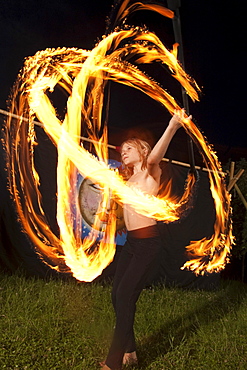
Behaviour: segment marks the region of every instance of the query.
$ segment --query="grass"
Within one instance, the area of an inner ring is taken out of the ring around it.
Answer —
[[[48,281],[32,278],[26,278],[19,274],[9,276],[0,274],[0,369],[57,370],[93,370],[99,369],[98,362],[105,358],[109,345],[114,323],[114,316],[110,300],[111,285],[87,284],[72,281],[52,280]],[[143,291],[138,302],[135,327],[140,364],[138,369],[169,370],[217,370],[230,369],[242,370],[247,369],[247,343],[246,339],[247,325],[247,286],[235,281],[224,281],[217,291],[188,291],[175,288],[166,288],[158,286]]]

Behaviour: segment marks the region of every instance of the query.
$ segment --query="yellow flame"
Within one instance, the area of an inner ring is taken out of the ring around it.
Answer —
[[[111,196],[121,204],[130,204],[138,213],[166,222],[172,222],[179,219],[181,207],[187,203],[194,180],[193,176],[188,178],[187,188],[180,200],[169,199],[169,195],[162,197],[150,196],[125,184],[119,174],[108,167],[107,134],[107,127],[103,126],[103,135],[99,137],[102,127],[102,116],[104,89],[108,81],[112,80],[138,89],[160,103],[171,113],[180,108],[173,97],[151,78],[126,60],[135,55],[135,63],[148,63],[159,61],[168,66],[174,78],[178,80],[192,100],[198,100],[198,86],[192,78],[187,75],[177,60],[176,44],[171,52],[164,46],[156,35],[146,30],[137,28],[116,31],[104,37],[91,52],[77,49],[47,49],[27,58],[14,90],[11,111],[23,116],[14,122],[10,117],[6,124],[6,149],[8,154],[10,187],[23,228],[28,234],[46,264],[60,271],[71,271],[75,278],[82,281],[93,281],[113,259],[115,251],[116,216],[113,210],[109,217],[110,221],[105,225],[104,236],[99,243],[96,234],[92,234],[81,241],[81,217],[79,213],[75,215],[71,213],[71,204],[77,205],[77,193],[75,185],[78,171],[104,188],[102,203],[103,209],[96,214],[93,229],[99,230],[100,212],[104,213]],[[191,120],[186,119],[182,125],[198,146],[208,168],[212,194],[216,209],[215,234],[210,238],[192,242],[187,248],[193,258],[183,266],[199,273],[218,271],[223,268],[227,260],[233,240],[230,220],[230,197],[225,188],[223,175],[216,155],[207,144],[201,133]],[[39,189],[39,177],[34,164],[35,129],[33,121],[36,117],[41,122],[45,131],[56,145],[58,154],[57,177],[57,220],[60,232],[58,239],[49,228],[42,206],[42,199]],[[59,84],[69,95],[66,114],[63,120],[59,119],[47,92],[52,91]],[[86,131],[94,144],[95,157],[85,149],[81,141],[81,133]]]

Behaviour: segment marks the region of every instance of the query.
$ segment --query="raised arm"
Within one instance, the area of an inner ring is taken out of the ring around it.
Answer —
[[[176,110],[167,127],[165,131],[162,136],[156,144],[152,150],[148,158],[147,163],[147,167],[149,174],[155,178],[160,175],[160,171],[159,164],[165,154],[172,139],[176,132],[181,126],[181,121],[185,119],[185,112],[182,108],[182,110]]]

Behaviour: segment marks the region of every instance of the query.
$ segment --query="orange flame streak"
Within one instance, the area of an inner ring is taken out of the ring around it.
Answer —
[[[79,96],[83,98],[85,91],[86,78],[91,78],[92,70],[94,75],[100,68],[100,63],[104,62],[103,56],[108,51],[112,44],[112,41],[117,34],[118,39],[123,36],[130,37],[131,31],[121,32],[121,35],[115,33],[102,40],[102,42],[94,49],[93,54],[89,56],[80,72],[74,81],[72,94],[69,99],[68,110],[68,116],[73,117],[73,124],[80,124],[79,110],[76,106]],[[44,82],[42,75],[42,82],[40,90],[38,87],[39,80],[37,80],[30,91],[30,97],[29,102],[30,106],[36,113],[38,117],[44,124],[47,130],[55,142],[58,142],[60,138],[59,131],[60,126],[54,111],[51,117],[52,106],[47,96],[43,94]],[[90,168],[84,169],[82,164],[79,163],[78,158],[82,158],[78,153],[74,154],[72,148],[72,143],[68,149],[68,146],[71,140],[68,136],[62,146],[71,160],[82,173],[94,179],[96,181],[104,183],[102,184],[110,183],[113,188],[114,182],[111,171],[106,171],[102,172],[102,167],[96,172],[96,163],[90,167],[95,169],[92,175]],[[158,94],[151,93],[157,85],[151,81],[143,74],[135,68],[131,68],[131,75],[128,70],[123,73],[120,68],[120,59],[117,63],[120,70],[120,81],[133,86],[141,85],[144,92],[145,82],[149,82],[147,89],[149,94],[158,99]],[[125,198],[126,189],[131,190],[123,182],[125,190],[122,187],[119,181],[114,191],[124,203],[129,203],[128,196]],[[142,205],[142,200],[138,202],[138,197],[134,206],[144,210],[142,211],[152,217],[155,212],[149,209],[145,210]],[[157,208],[160,209],[156,214],[157,219],[164,219],[165,214],[161,209],[165,206],[163,201],[162,206]],[[171,99],[170,95],[160,88],[159,91],[163,92],[166,97]],[[52,84],[47,78],[47,87]],[[78,148],[82,155],[83,148]],[[75,116],[71,116],[73,112],[77,112]],[[136,195],[142,193],[135,190]],[[110,66],[106,71],[111,72]],[[145,196],[152,200],[154,197]],[[36,107],[36,101],[40,102]],[[109,65],[109,59],[107,59],[107,64]],[[164,104],[167,103],[163,97]],[[90,163],[89,158],[86,163]],[[171,206],[174,210],[175,205]],[[69,111],[70,107],[74,108]],[[101,54],[101,58],[97,57]],[[116,70],[113,71],[116,75]],[[111,178],[110,182],[107,179]],[[83,86],[84,91],[81,90]],[[47,118],[49,114],[49,120]]]
[[[205,238],[201,240],[191,242],[187,249],[194,258],[184,264],[183,268],[187,268],[193,271],[197,274],[206,272],[217,272],[221,270],[229,260],[231,245],[234,244],[234,238],[232,234],[231,213],[230,201],[231,199],[230,195],[227,191],[224,181],[224,174],[219,163],[216,155],[206,143],[203,136],[196,126],[191,122],[187,122],[187,128],[185,125],[185,129],[197,145],[200,150],[207,168],[209,176],[211,193],[214,200],[216,220],[214,226],[214,233],[211,238],[207,239]]]
[[[174,98],[146,75],[124,59],[135,54],[139,63],[150,63],[157,60],[167,64],[173,75],[181,84],[193,100],[198,100],[198,86],[183,70],[176,58],[176,47],[170,53],[154,34],[138,29],[132,29],[112,33],[106,37],[90,52],[73,49],[46,50],[38,53],[33,57],[27,59],[14,94],[12,110],[17,109],[18,113],[29,118],[28,128],[20,119],[14,128],[10,118],[6,126],[6,143],[9,156],[9,172],[10,186],[22,225],[46,263],[59,270],[71,271],[77,280],[92,281],[112,261],[115,251],[114,237],[116,228],[116,218],[113,211],[110,215],[111,222],[106,223],[104,236],[97,246],[94,234],[81,241],[81,219],[79,213],[72,217],[70,204],[77,204],[75,185],[77,170],[105,188],[103,199],[103,210],[98,209],[93,228],[99,229],[99,222],[106,210],[111,191],[117,202],[130,204],[138,213],[167,222],[178,220],[180,207],[186,203],[194,180],[189,177],[187,189],[179,202],[168,198],[158,198],[144,194],[139,190],[126,186],[118,174],[108,168],[107,131],[105,127],[102,137],[98,139],[98,133],[101,128],[104,87],[109,79],[138,89],[161,103],[172,113],[179,107]],[[186,263],[184,267],[189,268],[196,273],[217,271],[225,266],[233,238],[231,232],[231,223],[227,224],[230,211],[230,198],[225,189],[223,178],[218,174],[221,169],[216,156],[206,143],[204,138],[193,122],[186,119],[182,125],[201,150],[205,162],[208,168],[212,195],[215,201],[216,211],[215,233],[211,238],[191,243],[188,249],[196,258]],[[58,160],[57,181],[58,185],[57,204],[57,219],[60,230],[60,239],[56,238],[49,229],[42,206],[42,202],[38,187],[39,181],[33,160],[34,134],[34,125],[31,121],[35,114],[43,124],[46,132],[57,146]],[[70,94],[67,105],[67,113],[63,122],[57,118],[56,112],[46,93],[47,89],[52,91],[58,83]],[[95,141],[94,147],[98,160],[81,146],[80,138],[83,123],[90,137]],[[128,45],[119,48],[120,42],[128,38]],[[20,185],[15,174],[16,166],[20,176]],[[19,92],[19,107],[14,106]],[[74,232],[74,223],[78,224],[78,230]],[[32,199],[37,199],[34,208]],[[27,207],[21,198],[26,200]],[[88,88],[90,92],[89,98],[87,94]]]
[[[115,21],[115,25],[121,22],[125,23],[124,22],[125,18],[132,13],[139,10],[149,10],[154,11],[162,15],[171,19],[174,17],[174,12],[169,9],[157,4],[144,4],[141,2],[136,2],[133,4],[129,6],[130,0],[124,0],[121,5],[117,14]]]

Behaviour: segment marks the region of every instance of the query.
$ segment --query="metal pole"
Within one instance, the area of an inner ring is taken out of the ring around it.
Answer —
[[[174,16],[172,20],[173,24],[173,28],[175,40],[175,42],[179,44],[178,53],[178,58],[183,67],[184,68],[185,68],[184,57],[183,49],[182,36],[180,18],[179,8],[181,5],[181,1],[179,0],[167,0],[167,2],[168,8],[174,12]],[[195,166],[194,151],[192,138],[188,137],[188,144],[189,160],[191,167],[191,169],[194,173],[195,169]],[[182,86],[182,96],[183,106],[185,109],[188,115],[189,115],[189,103],[188,96],[185,90]]]

